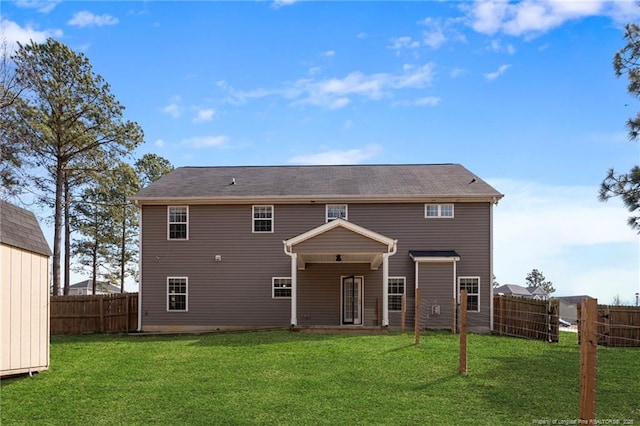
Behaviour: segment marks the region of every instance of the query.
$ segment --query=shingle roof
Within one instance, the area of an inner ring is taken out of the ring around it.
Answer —
[[[575,296],[566,296],[556,297],[556,299],[558,299],[568,304],[578,304],[582,302],[582,300],[586,299],[591,298],[591,296],[585,295],[577,295]]]
[[[113,293],[120,293],[120,288],[109,283],[103,282],[96,282],[96,290],[107,291]],[[88,279],[83,281],[70,285],[70,288],[85,289],[92,289],[92,279]]]
[[[47,256],[51,256],[51,252],[47,242],[35,216],[32,212],[4,201],[0,200],[0,243]]]
[[[251,166],[217,167],[182,167],[176,169],[137,193],[130,199],[142,202],[161,199],[212,199],[289,198],[337,198],[360,199],[384,197],[388,198],[443,197],[501,199],[502,194],[459,164],[417,164],[413,165],[353,165],[331,166]]]
[[[493,291],[495,295],[501,293],[507,295],[531,296],[531,293],[525,288],[519,285],[513,284],[506,284],[496,288]]]

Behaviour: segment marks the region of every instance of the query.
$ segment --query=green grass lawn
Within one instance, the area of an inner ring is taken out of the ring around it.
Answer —
[[[540,421],[575,421],[578,416],[579,382],[579,350],[574,333],[562,333],[559,345],[498,336],[470,335],[468,342],[468,375],[458,374],[458,336],[442,333],[425,333],[419,346],[413,346],[413,335],[393,334],[380,336],[305,334],[282,331],[247,333],[169,336],[54,336],[51,340],[51,368],[33,377],[2,379],[0,391],[1,424],[80,424],[85,425],[108,424],[235,424],[358,424],[362,425],[473,424],[535,424]],[[598,418],[640,423],[640,348],[600,348],[598,354]]]

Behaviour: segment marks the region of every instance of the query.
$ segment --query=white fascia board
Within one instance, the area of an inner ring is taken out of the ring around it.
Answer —
[[[460,261],[460,257],[458,256],[446,257],[431,257],[427,256],[423,257],[415,256],[417,257],[411,256],[412,259],[417,263],[436,263],[451,262],[455,262]]]

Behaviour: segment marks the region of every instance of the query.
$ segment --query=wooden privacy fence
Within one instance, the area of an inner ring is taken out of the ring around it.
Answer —
[[[508,296],[494,296],[494,327],[493,331],[497,334],[545,341],[550,342],[558,342],[559,338],[559,302],[556,300],[548,301],[544,301]]]
[[[138,310],[138,293],[125,293],[123,294],[76,296],[51,296],[50,301],[50,334],[76,334],[129,332],[137,330]]]
[[[598,305],[596,316],[596,331],[598,339],[598,345],[614,347],[640,347],[640,307],[622,306]],[[581,305],[577,304],[578,324],[578,338],[580,342],[583,321],[582,318]]]

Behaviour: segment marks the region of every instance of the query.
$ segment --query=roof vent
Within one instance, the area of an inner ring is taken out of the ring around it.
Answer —
[[[235,178],[232,178],[231,185],[235,185],[236,183],[236,182]]]

